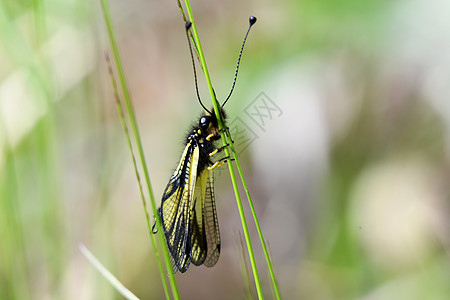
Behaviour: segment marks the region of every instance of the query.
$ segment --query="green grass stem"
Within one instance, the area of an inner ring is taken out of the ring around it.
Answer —
[[[231,179],[241,220],[243,230],[254,278],[257,292],[259,299],[263,299],[261,284],[257,268],[247,224],[238,187],[236,178],[230,156],[230,153],[227,146],[224,150],[227,160]],[[231,145],[231,137],[226,135],[223,129],[225,128],[223,119],[220,113],[220,107],[216,98],[207,67],[206,62],[199,38],[189,0],[185,0],[186,8],[192,25],[192,29],[200,60],[201,65],[203,70],[214,108],[215,113],[221,130],[221,136],[223,145],[227,145],[227,138],[229,139]]]
[[[194,51],[197,58],[200,62],[197,46],[194,37],[191,31],[188,32],[189,37],[192,41],[192,43],[194,47]],[[178,7],[180,8],[180,11],[182,15],[184,22],[188,21],[187,20],[186,15],[181,4],[180,0],[177,0]],[[201,64],[200,66],[202,69],[203,71],[203,67]]]
[[[235,159],[236,166],[242,182],[248,201],[253,217],[261,243],[265,257],[274,290],[277,299],[280,300],[281,298],[275,276],[271,260],[262,232],[256,213],[254,207],[245,179],[244,175],[237,156],[233,143],[230,143],[230,147],[233,154],[233,158]],[[226,130],[229,137],[230,137],[228,128]]]
[[[8,287],[4,290],[12,296],[6,299],[28,299],[31,289],[31,278],[27,265],[30,259],[26,254],[27,245],[31,242],[27,239],[27,228],[31,218],[24,218],[29,208],[30,200],[25,196],[27,191],[25,187],[27,178],[30,174],[34,174],[36,182],[36,192],[33,202],[37,204],[32,216],[40,216],[36,224],[42,232],[46,242],[42,244],[42,257],[46,268],[53,284],[57,285],[63,271],[62,261],[66,261],[65,236],[61,234],[63,220],[61,203],[60,186],[59,152],[57,141],[55,111],[54,113],[55,95],[52,83],[54,79],[49,71],[49,67],[40,50],[47,40],[45,29],[45,15],[39,2],[14,8],[3,1],[0,5],[0,42],[3,49],[2,54],[9,58],[3,76],[8,77],[16,73],[26,74],[26,88],[33,88],[32,107],[40,106],[46,112],[29,131],[28,135],[24,137],[15,145],[10,144],[5,124],[0,119],[0,137],[4,136],[5,146],[0,151],[6,158],[5,170],[8,175],[0,179],[0,185],[1,205],[4,216],[0,215],[4,225],[0,233],[0,244],[4,246],[5,251],[4,257],[7,267],[12,267],[4,283]],[[33,25],[26,34],[17,24],[26,20],[34,20]],[[22,161],[27,158],[27,153],[32,153],[33,163],[25,169],[20,166]],[[0,298],[5,299],[4,291],[0,291]],[[18,14],[24,16],[19,19]],[[60,239],[53,239],[57,235]],[[29,106],[30,111],[34,110]]]
[[[110,60],[108,55],[106,55],[106,60],[108,65],[108,69],[111,77],[111,83],[113,87],[114,96],[122,125],[127,141],[128,146],[132,157],[133,164],[135,171],[135,175],[138,182],[139,189],[148,227],[153,249],[155,254],[157,263],[161,278],[166,299],[170,299],[170,296],[161,261],[155,237],[151,230],[151,224],[150,219],[146,205],[145,197],[138,169],[137,162],[134,152],[132,142],[129,133],[128,127],[126,123],[125,117],[119,95],[116,81],[114,77],[113,71]]]
[[[121,61],[116,39],[114,33],[110,14],[107,0],[101,0],[102,8],[109,37],[114,61],[116,67],[125,106],[127,114],[132,130],[134,140],[137,146],[140,160],[144,173],[147,187],[152,208],[153,214],[158,220],[156,223],[158,231],[159,240],[168,273],[170,274],[169,279],[172,290],[172,294],[175,299],[180,299],[177,284],[172,273],[170,258],[165,239],[157,211],[157,207],[151,185],[149,173],[143,149],[143,146],[140,137],[137,122],[135,116],[130,94],[127,85],[125,75]],[[143,205],[146,215],[149,232],[152,235],[152,230],[147,210],[146,202],[143,200]]]
[[[5,173],[0,175],[0,195],[5,196],[0,202],[0,240],[1,244],[0,259],[0,264],[5,273],[10,275],[4,278],[5,283],[0,285],[7,288],[0,291],[0,298],[13,299],[30,299],[29,280],[28,276],[29,272],[26,256],[24,234],[20,205],[18,174],[14,153],[6,139],[6,133],[4,125],[0,118],[0,133],[5,135],[5,144],[3,149],[0,149],[3,153],[5,158]]]

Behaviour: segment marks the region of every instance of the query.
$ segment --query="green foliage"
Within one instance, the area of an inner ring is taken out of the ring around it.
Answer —
[[[254,263],[258,266],[261,293],[270,298],[271,272],[265,272],[265,259],[272,261],[281,297],[307,299],[447,299],[450,292],[448,220],[449,129],[448,96],[448,6],[442,1],[285,1],[268,3],[214,2],[191,2],[218,100],[229,88],[239,44],[250,13],[259,18],[246,47],[236,89],[227,107],[231,122],[239,117],[258,137],[242,152],[239,138],[234,136],[239,165],[233,171],[245,174],[246,186],[238,191],[250,191],[260,226],[248,221],[248,235],[253,244]],[[152,213],[145,219],[127,144],[114,101],[114,94],[104,57],[109,44],[100,4],[95,1],[0,1],[0,299],[109,299],[121,297],[81,254],[77,246],[82,242],[129,289],[141,299],[161,299],[174,292],[160,283],[169,277],[153,253],[149,232]],[[131,93],[143,148],[134,148],[137,162],[143,153],[148,157],[155,197],[159,197],[178,155],[185,128],[200,110],[196,102],[183,24],[175,3],[146,1],[110,2],[117,43],[125,69],[118,78],[120,96],[122,75]],[[235,299],[258,294],[254,284],[239,276],[240,268],[252,278],[251,259],[239,261],[243,251],[247,259],[250,252],[232,243],[241,223],[228,176],[217,176],[217,204],[224,248],[215,268],[191,268],[187,274],[176,275],[182,297],[195,299]],[[284,112],[279,118],[268,119],[263,131],[253,124],[247,109],[260,92],[265,92]],[[270,255],[255,242],[259,237],[258,226],[264,233]],[[149,199],[145,172],[141,167],[144,196]],[[135,145],[132,121],[126,117],[131,142]],[[199,76],[200,93],[205,98],[206,84]],[[251,214],[252,206],[243,201],[243,213]],[[163,247],[156,246],[163,258]]]

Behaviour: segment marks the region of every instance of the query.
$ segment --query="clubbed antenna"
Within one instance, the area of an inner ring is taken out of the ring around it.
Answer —
[[[196,72],[195,64],[193,55],[192,48],[188,33],[190,29],[192,24],[190,21],[186,21],[185,25],[186,31],[186,36],[188,41],[191,58],[193,66],[193,69],[195,81],[196,92],[198,100],[201,105],[207,112],[211,114],[211,113],[203,104],[200,98],[198,87],[197,77]]]
[[[229,99],[234,89],[237,78],[239,67],[241,57],[244,47],[245,43],[251,28],[256,22],[257,20],[257,18],[253,16],[250,16],[249,21],[249,27],[243,41],[238,58],[237,66],[236,69],[234,79],[231,90],[228,96],[224,102],[223,101],[222,107],[224,106]]]

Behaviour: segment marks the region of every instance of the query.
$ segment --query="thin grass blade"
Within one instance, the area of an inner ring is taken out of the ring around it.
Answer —
[[[126,116],[127,116],[131,126],[131,131],[133,134],[133,138],[138,150],[140,162],[144,173],[147,187],[152,208],[153,214],[158,221],[157,224],[159,240],[168,274],[172,273],[170,257],[162,230],[156,203],[152,188],[149,174],[143,148],[142,142],[140,138],[139,131],[130,95],[126,81],[125,74],[121,61],[116,39],[113,28],[107,0],[101,0],[101,4],[110,41],[113,59],[117,72],[125,106]],[[173,275],[172,274],[169,278],[171,286],[172,294],[175,299],[180,299],[177,284]],[[146,203],[147,202],[143,201],[143,207],[145,211],[149,233],[152,234],[152,227],[150,223]],[[155,253],[158,260],[160,256],[156,253]],[[163,277],[165,276],[161,273]]]
[[[79,244],[79,248],[81,252],[90,262],[107,281],[123,296],[127,299],[132,300],[139,300],[139,298],[137,297],[120,282],[112,273],[108,271],[92,253],[86,248],[84,244]]]
[[[231,161],[228,147],[225,147],[224,150],[227,160],[231,179],[241,220],[241,222],[247,247],[256,287],[258,296],[259,299],[263,299],[261,284],[257,268],[247,224],[237,184],[236,178]],[[220,108],[216,98],[207,67],[206,62],[199,38],[189,0],[185,0],[185,4],[189,18],[192,24],[192,30],[196,43],[200,61],[206,80],[218,122],[221,129],[225,128],[223,120],[220,114]],[[227,145],[227,138],[222,129],[221,134],[223,145]]]

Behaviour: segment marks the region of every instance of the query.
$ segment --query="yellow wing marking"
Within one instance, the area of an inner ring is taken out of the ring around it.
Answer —
[[[208,267],[215,265],[220,255],[220,235],[215,202],[213,171],[206,167],[198,173],[199,147],[190,142],[184,150],[179,164],[170,179],[162,198],[161,213],[162,223],[168,246],[176,268],[183,273],[188,269],[190,262],[196,265],[204,264]]]
[[[176,266],[182,273],[186,271],[189,266],[192,246],[190,227],[191,219],[191,208],[193,205],[193,199],[194,189],[196,182],[196,178],[199,155],[199,148],[189,143],[184,150],[179,164],[172,176],[163,195],[161,209],[161,219],[169,250]]]

